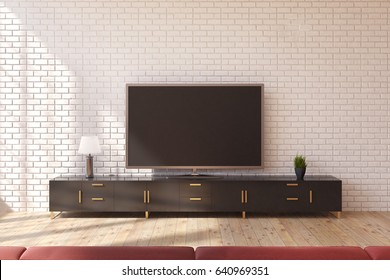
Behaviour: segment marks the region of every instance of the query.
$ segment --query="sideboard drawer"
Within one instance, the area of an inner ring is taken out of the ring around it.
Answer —
[[[181,183],[180,186],[180,196],[190,196],[188,197],[195,196],[210,196],[211,194],[211,188],[208,183],[202,182],[190,182],[186,183]]]
[[[103,182],[98,181],[88,182],[83,182],[82,197],[83,211],[114,211],[114,187],[112,182],[107,182],[103,181]]]
[[[180,197],[180,211],[197,212],[201,212],[210,211],[212,210],[211,197],[204,197],[198,196],[196,197]]]

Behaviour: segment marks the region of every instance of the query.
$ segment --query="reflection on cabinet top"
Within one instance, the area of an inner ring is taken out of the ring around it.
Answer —
[[[341,182],[341,180],[333,176],[327,175],[309,175],[305,176],[304,181],[297,181],[295,176],[279,175],[271,175],[249,176],[214,176],[210,175],[206,176],[195,176],[172,175],[168,176],[150,176],[146,177],[126,176],[97,176],[91,179],[86,178],[83,176],[64,176],[56,177],[50,181],[85,181],[89,182],[102,181],[115,181],[113,182],[122,181],[124,182],[129,181],[141,182],[156,181],[161,181],[194,182],[199,182],[206,181],[204,182],[217,181],[271,181],[302,182],[327,181]]]

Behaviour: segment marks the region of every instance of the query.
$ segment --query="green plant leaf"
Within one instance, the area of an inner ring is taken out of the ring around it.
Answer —
[[[307,167],[306,158],[304,156],[300,155],[296,155],[294,159],[294,168],[305,168]]]

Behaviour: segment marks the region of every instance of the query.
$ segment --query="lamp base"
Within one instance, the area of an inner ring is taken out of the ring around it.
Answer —
[[[89,155],[87,156],[86,157],[86,161],[85,174],[86,178],[92,178],[94,177],[93,170],[93,156]]]

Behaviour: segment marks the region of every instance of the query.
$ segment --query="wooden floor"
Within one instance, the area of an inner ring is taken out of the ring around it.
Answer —
[[[352,245],[364,247],[370,245],[390,245],[390,212],[343,212],[340,220],[329,214],[317,215],[257,215],[249,214],[247,219],[242,219],[239,213],[231,214],[186,214],[180,213],[164,214],[152,213],[149,219],[145,219],[142,213],[136,214],[76,214],[64,213],[52,221],[49,213],[8,213],[0,216],[0,246],[9,245],[31,246],[78,245],[97,245],[112,246],[135,245],[183,245],[195,247],[209,245],[218,246],[222,245],[261,246],[308,246],[331,245]]]

